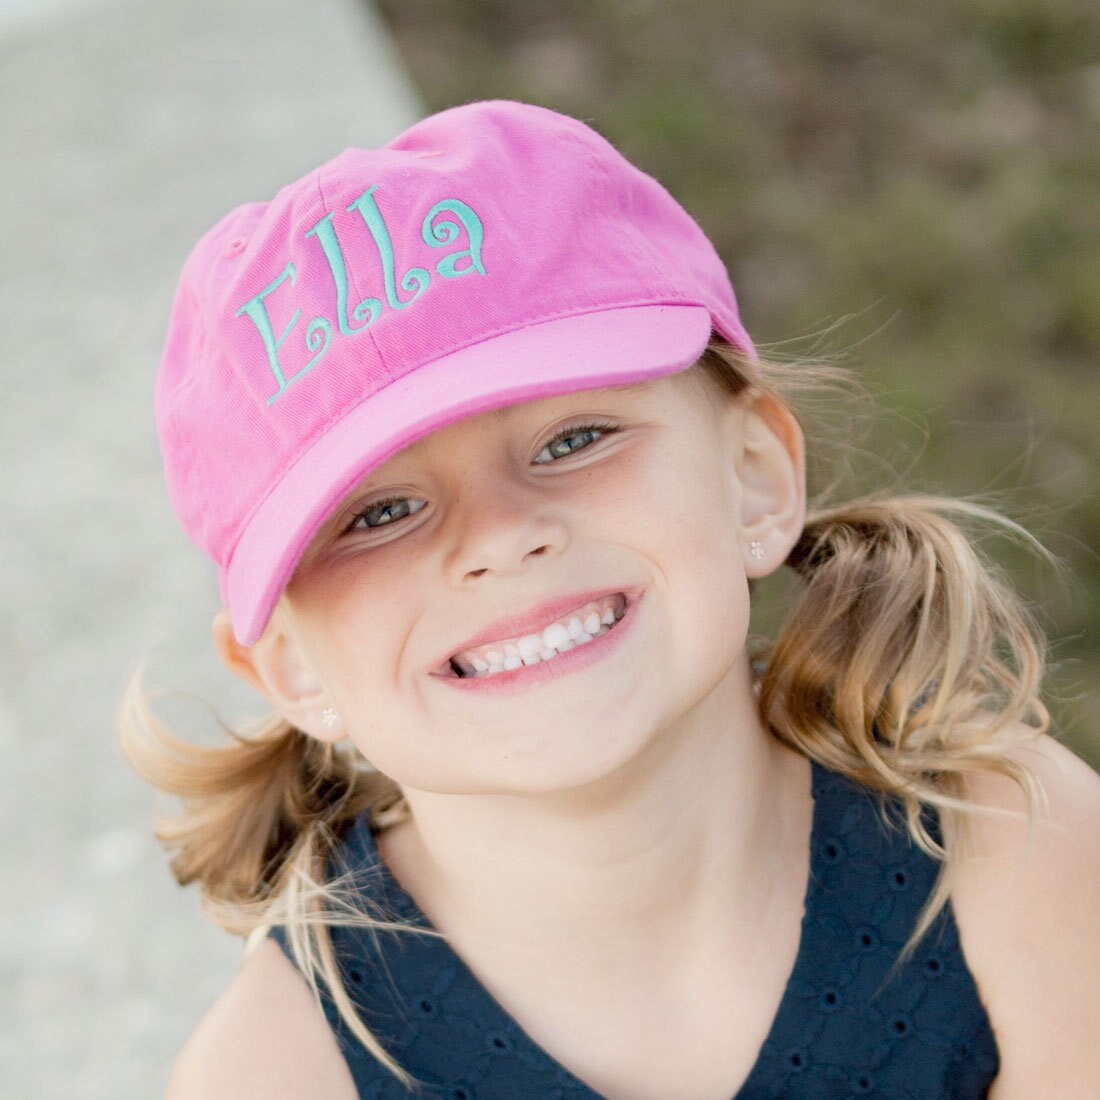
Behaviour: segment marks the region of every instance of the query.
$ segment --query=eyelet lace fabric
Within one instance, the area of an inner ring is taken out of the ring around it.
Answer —
[[[831,1100],[864,1095],[886,1100],[975,1100],[985,1096],[1000,1061],[990,1024],[962,952],[950,904],[942,912],[909,961],[895,973],[891,970],[935,881],[938,865],[911,842],[900,817],[888,826],[876,795],[814,764],[814,807],[809,878],[798,954],[769,1033],[747,1078],[730,1100]],[[331,933],[346,985],[370,1027],[421,1088],[411,1093],[361,1047],[325,997],[322,1003],[362,1099],[391,1100],[415,1096],[430,1100],[603,1100],[524,1033],[441,938],[338,928]],[[350,869],[373,905],[398,921],[427,926],[426,918],[384,867],[365,819],[356,825],[344,843],[338,870]]]

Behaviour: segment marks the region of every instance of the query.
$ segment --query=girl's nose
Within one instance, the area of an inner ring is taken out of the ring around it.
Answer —
[[[446,570],[454,583],[465,584],[490,574],[503,576],[521,573],[540,562],[547,563],[561,554],[568,542],[567,527],[552,505],[545,497],[515,486],[504,487],[498,482],[491,485],[486,482],[475,486],[469,485],[457,504],[454,540],[447,557]]]

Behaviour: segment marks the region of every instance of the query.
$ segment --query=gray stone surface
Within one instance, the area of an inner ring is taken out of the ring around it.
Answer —
[[[259,197],[346,146],[384,142],[421,112],[377,18],[353,0],[5,0],[0,3],[0,334],[2,513],[0,600],[4,658],[0,665],[0,834],[5,902],[0,915],[0,1096],[118,1100],[161,1095],[174,1054],[237,965],[238,942],[204,923],[192,892],[177,888],[151,835],[152,796],[121,761],[113,736],[114,700],[138,657],[149,656],[151,681],[210,700],[231,718],[261,707],[227,682],[210,655],[208,623],[217,603],[211,568],[183,538],[166,502],[150,415],[153,377],[175,278],[193,240],[232,205]],[[200,703],[176,700],[171,712],[201,733],[213,724]]]

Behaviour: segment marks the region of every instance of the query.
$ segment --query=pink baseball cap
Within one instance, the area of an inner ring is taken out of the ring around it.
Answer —
[[[652,379],[688,368],[702,354],[713,330],[752,357],[726,270],[704,233],[668,192],[584,124],[539,107],[507,101],[460,106],[426,118],[378,150],[349,149],[263,202],[239,206],[202,237],[185,264],[172,309],[156,390],[156,413],[170,495],[186,532],[217,564],[222,598],[242,644],[257,641],[308,543],[344,496],[371,470],[421,437],[473,414],[537,398]]]

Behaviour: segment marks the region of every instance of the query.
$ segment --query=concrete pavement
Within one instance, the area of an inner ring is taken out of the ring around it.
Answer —
[[[201,734],[216,727],[203,697],[232,719],[263,708],[223,676],[210,655],[208,623],[217,601],[211,570],[179,531],[163,491],[151,417],[152,381],[176,275],[193,240],[233,204],[260,197],[347,145],[381,143],[419,115],[420,108],[379,22],[354,0],[8,0],[0,6],[0,283],[0,465],[2,469],[0,728],[0,834],[5,902],[0,911],[0,1097],[114,1100],[160,1096],[173,1055],[237,965],[238,942],[204,923],[193,891],[178,890],[151,835],[152,795],[127,769],[113,744],[113,710],[120,686],[139,656],[150,655],[152,683],[195,695],[168,701],[169,713]]]

